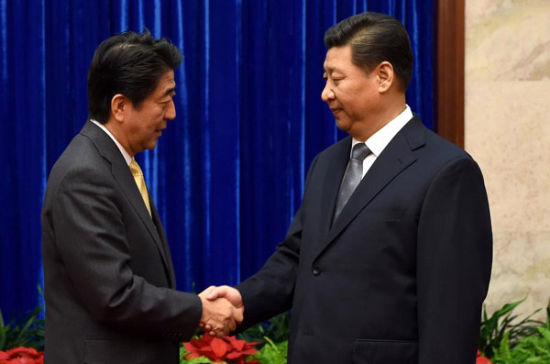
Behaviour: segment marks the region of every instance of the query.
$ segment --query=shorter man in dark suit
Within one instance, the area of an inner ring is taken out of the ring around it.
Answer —
[[[333,113],[338,127],[351,135],[321,152],[313,161],[308,173],[302,202],[285,239],[259,272],[235,288],[224,286],[211,289],[209,298],[225,297],[246,309],[243,327],[292,308],[288,362],[295,364],[367,363],[372,364],[474,364],[479,335],[481,306],[487,292],[492,261],[492,239],[488,203],[482,175],[476,163],[467,153],[426,129],[406,104],[405,93],[411,77],[413,60],[409,38],[403,25],[390,16],[376,13],[364,13],[343,20],[325,32],[325,43],[328,49],[324,65],[326,84],[321,96]]]
[[[181,55],[178,49],[165,39],[154,40],[148,32],[141,34],[128,32],[107,39],[97,48],[89,70],[88,85],[90,119],[61,155],[51,170],[45,195],[42,217],[46,313],[45,358],[47,364],[76,363],[121,363],[136,364],[179,363],[179,342],[189,339],[200,323],[206,324],[218,333],[227,333],[242,320],[242,308],[235,308],[226,299],[207,301],[204,292],[198,295],[177,291],[169,249],[158,213],[145,184],[141,170],[134,157],[138,153],[155,147],[162,132],[176,115],[173,98],[175,94],[174,69],[180,64]]]

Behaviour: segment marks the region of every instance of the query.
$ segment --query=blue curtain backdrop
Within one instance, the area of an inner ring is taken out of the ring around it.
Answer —
[[[415,54],[414,76],[408,94],[408,102],[428,126],[433,128],[433,5],[431,0],[360,0],[354,1],[314,0],[111,0],[96,1],[82,0],[0,0],[0,164],[1,170],[0,307],[5,315],[23,312],[35,307],[39,301],[37,286],[41,280],[40,210],[47,176],[52,165],[73,136],[80,130],[87,117],[87,70],[95,48],[104,39],[120,31],[149,29],[156,37],[169,37],[184,53],[183,65],[176,71],[177,91],[176,101],[177,115],[156,149],[138,157],[166,228],[180,289],[198,291],[210,284],[235,283],[247,277],[260,268],[282,238],[300,202],[308,165],[317,153],[343,136],[335,127],[331,114],[319,97],[323,86],[322,65],[326,51],[323,42],[324,31],[339,20],[366,10],[388,13],[400,19],[409,30]]]

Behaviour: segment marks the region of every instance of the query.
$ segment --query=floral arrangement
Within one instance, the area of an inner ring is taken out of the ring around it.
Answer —
[[[482,355],[481,351],[478,350],[477,353],[476,364],[492,364],[491,360],[486,357]]]
[[[183,344],[181,351],[180,364],[226,363],[229,364],[238,363],[287,364],[287,358],[290,314],[287,312],[273,318],[268,321],[257,324],[240,333],[238,338],[232,337],[221,339],[214,338],[208,335],[199,336],[187,343]]]
[[[27,316],[21,319],[13,319],[9,322],[5,322],[1,310],[0,311],[0,351],[20,347],[27,347],[34,348],[38,350],[42,350],[44,343],[44,321],[38,318],[43,307],[38,307]]]
[[[532,316],[540,310],[522,319],[513,314],[513,310],[524,300],[514,302],[506,304],[489,316],[484,309],[480,339],[480,351],[478,355],[477,364],[523,364],[527,363],[536,364],[550,364],[550,303],[546,310],[547,318],[545,322],[533,320]],[[486,356],[482,358],[481,353]]]
[[[207,332],[200,337],[193,339],[189,342],[184,343],[185,352],[183,354],[185,360],[202,359],[207,359],[210,361],[193,361],[196,363],[208,363],[212,362],[216,363],[239,364],[259,364],[259,360],[251,359],[248,357],[255,354],[259,351],[255,347],[259,342],[248,342],[244,340],[240,340],[233,336],[219,338],[210,336]]]
[[[550,364],[550,304],[546,309],[547,318],[545,322],[531,319],[538,311],[522,319],[512,312],[522,301],[507,303],[490,315],[484,309],[480,334],[480,349],[477,353],[476,364]],[[285,313],[248,329],[237,337],[218,338],[205,334],[181,345],[180,364],[222,363],[229,364],[285,364],[287,359],[289,324],[289,314]],[[42,364],[44,360],[43,347],[44,332],[43,321],[38,319],[40,307],[26,318],[18,321],[14,319],[6,325],[0,311],[0,364]]]
[[[4,322],[3,316],[0,310],[0,364],[42,364],[44,360],[44,355],[42,351],[44,339],[44,322],[38,318],[40,312],[42,308],[38,307],[24,319],[18,320],[12,320],[8,323]]]
[[[18,347],[5,351],[0,351],[0,364],[43,364],[44,360],[43,352],[40,352],[33,348],[25,347]]]
[[[505,340],[503,340],[499,348],[495,352],[493,358],[493,364],[523,364],[527,363],[536,364],[545,364],[550,363],[550,326],[544,327],[537,327],[538,334],[521,338],[515,346],[511,347],[507,339],[509,334],[505,334]]]

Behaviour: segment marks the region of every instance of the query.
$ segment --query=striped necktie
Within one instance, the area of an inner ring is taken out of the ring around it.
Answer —
[[[340,188],[333,220],[336,220],[351,196],[362,179],[363,161],[371,152],[365,143],[358,143],[353,147],[352,156],[349,162],[342,180]]]

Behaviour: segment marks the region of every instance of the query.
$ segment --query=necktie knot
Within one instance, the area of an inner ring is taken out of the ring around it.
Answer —
[[[365,143],[358,143],[353,147],[352,152],[352,159],[357,159],[355,160],[363,161],[371,152]]]
[[[143,173],[138,163],[133,159],[132,160],[129,166],[131,172],[134,177],[143,177]]]

